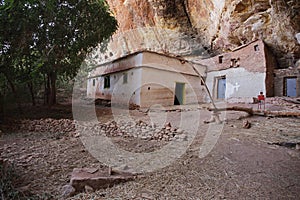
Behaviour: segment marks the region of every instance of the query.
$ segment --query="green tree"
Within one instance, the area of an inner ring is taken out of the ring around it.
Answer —
[[[38,76],[44,75],[45,79],[46,100],[49,105],[56,104],[56,83],[58,75],[67,78],[73,78],[84,59],[89,52],[100,43],[108,39],[117,30],[117,21],[111,14],[105,0],[2,0],[0,4],[0,25],[1,29],[0,36],[0,42],[1,68],[0,70],[11,83],[11,88],[13,89],[13,80],[20,77],[24,82],[35,83],[28,81],[38,78]],[[24,76],[19,76],[18,73],[25,74]]]

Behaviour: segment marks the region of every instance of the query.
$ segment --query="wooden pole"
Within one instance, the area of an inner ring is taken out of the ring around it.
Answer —
[[[196,68],[191,64],[191,65],[193,69],[196,73],[200,79],[202,84],[203,84],[207,94],[208,94],[209,97],[214,108],[217,110],[217,108],[215,104],[212,96],[203,78]]]
[[[214,108],[214,110],[212,110],[212,115],[210,120],[204,122],[206,123],[215,122],[219,124],[221,123],[221,121],[219,115],[218,109],[215,104],[212,96],[203,78],[196,68],[195,69],[194,65],[189,62],[188,62],[192,67],[193,69],[196,73],[200,79],[201,82],[204,86],[205,90],[209,97]]]

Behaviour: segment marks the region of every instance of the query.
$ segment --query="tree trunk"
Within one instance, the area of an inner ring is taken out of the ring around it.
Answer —
[[[36,105],[35,97],[34,92],[33,85],[32,81],[28,82],[27,84],[31,97],[33,107],[34,106]]]
[[[233,106],[234,107],[220,108],[216,109],[212,108],[207,109],[210,111],[220,112],[221,111],[239,111],[246,112],[250,115],[268,116],[283,117],[300,117],[300,112],[292,111],[278,111],[260,110],[255,110],[251,108],[247,108],[243,107]]]
[[[4,95],[0,90],[0,124],[3,119],[4,121]]]
[[[22,109],[20,104],[19,97],[17,93],[16,88],[13,82],[9,77],[8,75],[4,73],[4,75],[6,78],[11,89],[13,94],[16,101],[17,107],[18,105],[19,113],[22,114]]]
[[[50,83],[48,75],[44,74],[44,105],[48,105],[49,99],[49,90],[50,92],[49,86],[50,88]]]
[[[56,81],[57,77],[56,76],[56,72],[52,72],[49,74],[48,75],[50,83],[50,93],[49,98],[48,105],[51,106],[55,104],[56,104]]]
[[[248,113],[249,115],[253,115],[254,113],[253,109],[252,108],[248,108],[244,107],[233,106],[233,107],[220,108],[214,109],[216,108],[208,108],[209,111],[219,112],[224,111],[240,111]]]

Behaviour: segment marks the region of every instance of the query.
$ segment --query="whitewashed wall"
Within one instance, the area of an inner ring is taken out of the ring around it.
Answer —
[[[123,103],[128,104],[130,100],[130,102],[138,105],[140,104],[139,85],[141,85],[141,68],[136,68],[124,71],[110,74],[110,88],[104,88],[104,77],[105,75],[88,79],[87,94],[88,98],[98,98],[102,99],[111,100],[110,99],[116,103]],[[127,83],[123,83],[123,79],[124,73],[127,73]],[[93,84],[93,79],[97,80],[94,87]]]
[[[235,102],[239,101],[244,102],[253,102],[253,97],[257,97],[257,95],[262,91],[265,95],[266,91],[266,87],[265,82],[266,77],[265,73],[255,72],[250,72],[243,68],[232,68],[228,69],[219,71],[208,72],[207,74],[206,83],[215,100],[216,98],[217,89],[216,84],[217,84],[215,78],[217,77],[226,76],[226,85],[225,100],[231,102]],[[208,97],[206,101],[209,101]]]
[[[157,104],[164,106],[174,105],[174,99],[176,82],[185,83],[185,91],[184,104],[196,103],[203,100],[202,95],[203,97],[204,91],[202,87],[201,87],[199,78],[197,76],[185,75],[179,73],[160,70],[155,68],[143,67],[142,77],[141,100],[141,107],[148,107]]]

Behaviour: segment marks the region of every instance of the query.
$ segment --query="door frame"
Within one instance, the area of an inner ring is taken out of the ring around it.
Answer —
[[[226,86],[225,89],[225,94],[224,98],[218,98],[218,88],[219,80],[221,79],[225,79],[225,83],[227,87],[226,81],[227,83],[226,76],[227,75],[221,75],[223,76],[218,76],[214,77],[214,85],[213,89],[214,99],[217,100],[225,100],[226,98]]]
[[[287,96],[287,79],[295,79],[296,83],[296,98],[297,96],[297,76],[287,76],[282,79],[284,79],[283,84],[284,84],[283,87],[283,96]]]
[[[174,100],[173,104],[176,105],[178,104],[175,104],[176,98],[176,88],[177,84],[182,84],[183,85],[181,93],[182,93],[182,103],[180,104],[180,100],[178,105],[183,105],[185,104],[185,100],[186,94],[185,93],[186,89],[185,85],[186,87],[186,83],[182,82],[175,82],[174,98]]]

